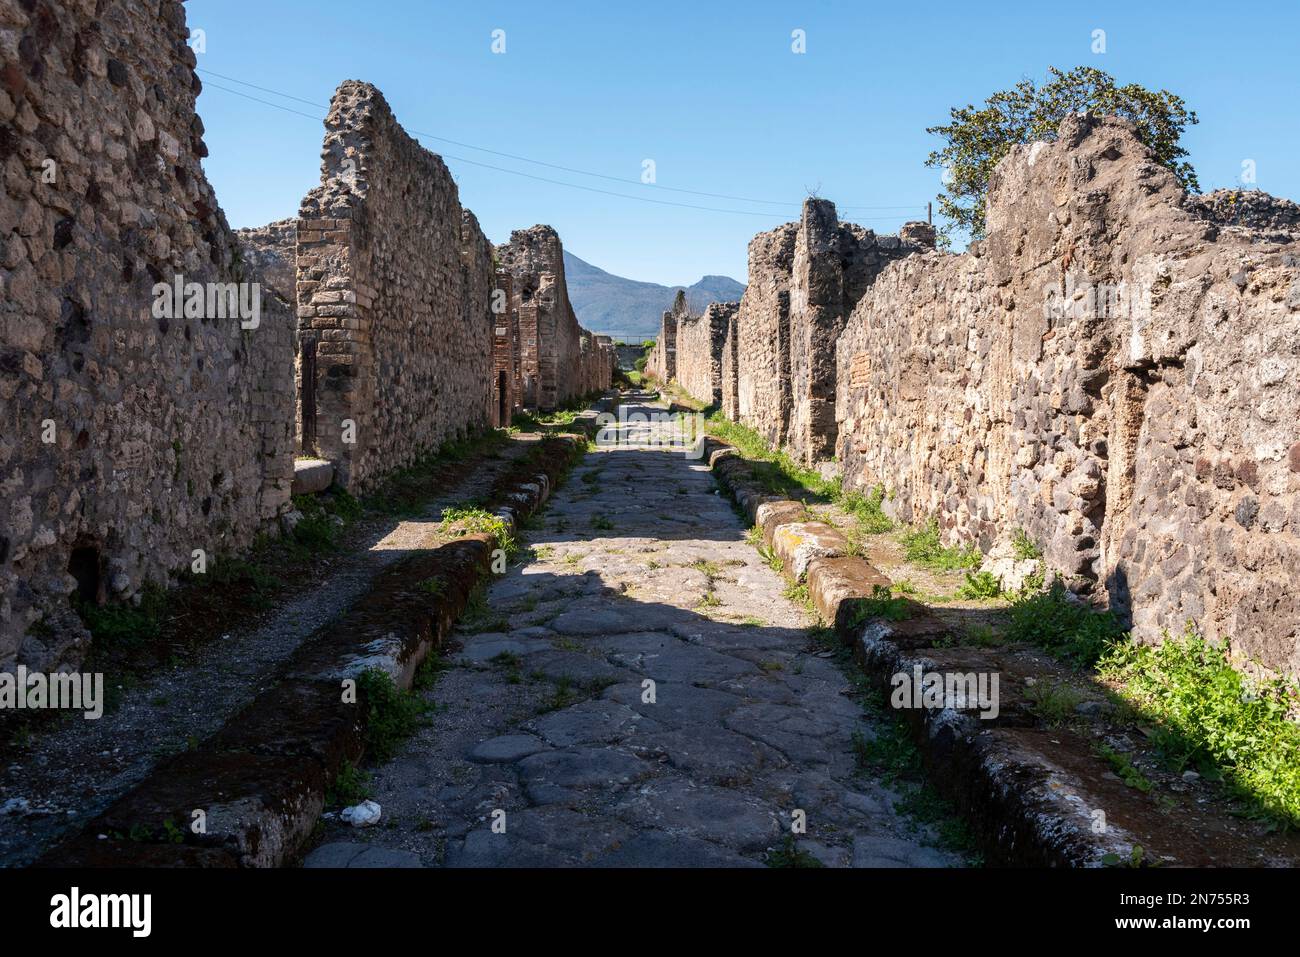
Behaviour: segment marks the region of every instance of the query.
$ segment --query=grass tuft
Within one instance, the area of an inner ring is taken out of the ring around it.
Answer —
[[[1300,700],[1296,683],[1282,679],[1255,681],[1234,668],[1226,649],[1208,643],[1189,623],[1183,636],[1168,636],[1158,645],[1127,643],[1113,645],[1098,664],[1101,675],[1120,684],[1120,695],[1153,725],[1150,739],[1164,762],[1177,771],[1193,768],[1209,779],[1221,778],[1233,794],[1246,802],[1254,813],[1287,828],[1300,825],[1300,724],[1294,719]]]
[[[367,669],[357,677],[357,686],[367,710],[366,745],[369,757],[378,762],[388,761],[394,756],[400,742],[414,733],[422,718],[430,709],[429,704],[415,694],[399,690],[388,673],[379,669]]]
[[[1099,611],[1072,598],[1058,580],[1047,592],[1023,593],[1012,600],[1005,636],[1008,641],[1031,643],[1043,648],[1058,658],[1078,666],[1090,666],[1096,663],[1110,647],[1125,638],[1125,631],[1110,611]]]
[[[909,531],[903,535],[902,542],[907,560],[924,567],[939,570],[950,570],[972,569],[980,564],[982,557],[977,549],[958,546],[942,546],[938,522],[932,519],[925,527]]]

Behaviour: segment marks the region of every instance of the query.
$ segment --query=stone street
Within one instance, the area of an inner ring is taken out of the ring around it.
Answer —
[[[839,667],[809,640],[814,621],[802,606],[785,597],[785,582],[746,540],[744,526],[702,462],[677,451],[623,445],[589,452],[526,535],[529,556],[490,584],[484,603],[463,622],[446,671],[427,695],[437,710],[392,762],[374,770],[373,797],[384,809],[380,825],[360,831],[332,819],[305,866],[761,866],[774,849],[833,866],[956,866],[960,856],[934,847],[929,832],[894,810],[895,792],[856,770],[853,736],[875,734]],[[799,811],[806,815],[806,832],[788,840]],[[655,437],[672,426],[657,422]]]

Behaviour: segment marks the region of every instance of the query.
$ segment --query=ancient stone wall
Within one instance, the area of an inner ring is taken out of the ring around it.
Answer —
[[[333,97],[322,154],[322,183],[303,200],[298,225],[297,286],[303,371],[303,447],[335,462],[337,480],[351,490],[367,489],[388,472],[408,464],[452,438],[490,424],[493,417],[493,317],[490,306],[493,272],[491,247],[472,216],[464,215],[455,183],[441,158],[423,148],[401,128],[381,93],[369,84],[346,80]]]
[[[738,367],[739,363],[737,321],[739,313],[739,304],[737,308],[729,312],[726,322],[720,369],[721,387],[721,413],[732,421],[739,421]]]
[[[749,246],[749,282],[737,313],[737,400],[739,420],[756,429],[771,445],[787,447],[806,464],[832,458],[836,441],[835,399],[837,386],[836,343],[850,312],[886,263],[922,250],[926,238],[933,247],[933,231],[925,224],[907,224],[904,238],[880,235],[858,226],[838,221],[833,202],[811,198],[804,203],[801,220],[756,237]]]
[[[728,330],[739,308],[739,303],[710,303],[700,317],[685,317],[679,321],[676,339],[676,379],[683,389],[694,398],[709,405],[720,404],[722,399],[722,364],[724,347]]]
[[[240,245],[240,254],[244,263],[261,277],[263,284],[287,303],[296,304],[296,241],[297,219],[285,219],[261,227],[236,230],[235,235]]]
[[[612,380],[613,348],[598,348],[592,341],[592,334],[579,325],[569,299],[564,274],[562,242],[553,227],[540,225],[512,232],[510,241],[496,250],[503,269],[512,277],[511,301],[520,319],[520,348],[524,404],[548,412],[599,388],[607,388]]]
[[[939,520],[946,541],[990,544],[1023,527],[1075,589],[1107,599],[1148,640],[1193,620],[1204,633],[1275,670],[1300,673],[1300,602],[1293,583],[1300,556],[1300,246],[1295,205],[1250,193],[1247,215],[1225,216],[1221,198],[1190,199],[1121,120],[1068,118],[1055,142],[1017,148],[997,167],[989,196],[988,237],[960,256],[926,253],[889,266],[858,304],[839,343],[839,454],[848,488],[888,488],[888,507],[903,521]]]
[[[757,431],[772,446],[783,446],[788,435],[790,408],[789,312],[790,301],[789,287],[797,228],[797,224],[785,224],[772,231],[756,235],[748,246],[748,280],[736,320],[737,354],[737,420]]]
[[[297,219],[288,219],[271,223],[266,226],[236,230],[235,235],[239,245],[238,256],[249,276],[261,284],[264,297],[275,297],[282,308],[292,316],[290,350],[293,366],[293,450],[296,455],[302,452],[302,420],[298,404],[301,388],[300,342],[297,332],[296,305],[296,245]]]
[[[645,372],[650,376],[665,384],[669,383],[676,377],[677,371],[676,361],[678,328],[682,320],[690,317],[689,308],[684,290],[679,290],[674,299],[672,307],[662,315],[660,332],[655,344],[648,357]]]
[[[635,370],[637,361],[644,355],[645,351],[642,344],[615,344],[616,358],[616,368],[626,372]]]
[[[616,347],[611,337],[597,334],[590,337],[595,348],[592,350],[590,371],[586,377],[584,393],[607,390],[612,387],[618,360]]]
[[[194,103],[200,87],[181,2],[109,3],[0,0],[0,169],[0,422],[0,668],[76,665],[89,639],[68,599],[75,592],[85,601],[122,600],[190,565],[195,548],[213,557],[244,547],[287,503],[292,472],[292,317],[254,283],[200,164],[207,151]],[[180,276],[181,302],[170,294]]]
[[[519,313],[511,297],[511,276],[503,270],[496,270],[494,278],[493,301],[494,328],[493,333],[494,407],[493,424],[497,427],[509,426],[514,413],[522,408],[522,376],[519,345],[520,341]]]

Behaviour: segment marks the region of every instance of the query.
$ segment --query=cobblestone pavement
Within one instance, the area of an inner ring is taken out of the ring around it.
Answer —
[[[491,583],[484,608],[467,620],[446,671],[428,694],[438,710],[392,761],[374,771],[373,797],[384,809],[380,825],[359,831],[333,819],[305,866],[762,866],[770,849],[786,850],[797,811],[806,814],[806,832],[792,846],[830,866],[955,866],[961,858],[929,844],[930,833],[894,811],[895,792],[856,771],[852,736],[874,734],[837,665],[818,654],[807,636],[813,622],[802,606],[784,597],[785,583],[745,540],[745,525],[717,490],[707,466],[676,451],[621,447],[590,452],[547,507],[541,527],[527,532],[532,556]]]

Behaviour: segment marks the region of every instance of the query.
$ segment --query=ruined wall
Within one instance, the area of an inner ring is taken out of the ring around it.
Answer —
[[[514,413],[522,408],[522,374],[520,358],[520,331],[519,314],[511,297],[511,276],[503,270],[497,270],[494,275],[493,304],[493,385],[494,405],[493,424],[497,427],[509,426]]]
[[[241,548],[276,518],[288,498],[292,469],[292,319],[271,296],[261,297],[240,265],[236,243],[201,168],[203,126],[194,109],[199,83],[181,2],[107,3],[0,0],[0,169],[0,476],[0,668],[76,665],[89,639],[68,599],[76,591],[87,601],[120,600],[190,564],[194,548],[215,556]],[[155,308],[154,286],[179,277],[205,294],[216,283],[246,283],[232,289],[259,312],[249,329],[200,294],[188,312]]]
[[[813,198],[804,202],[801,220],[756,237],[749,246],[749,282],[739,308],[736,333],[738,419],[757,430],[773,446],[785,446],[807,464],[833,457],[837,430],[835,411],[837,384],[836,344],[852,309],[887,263],[933,245],[933,230],[923,224],[908,224],[902,236],[880,236],[857,225],[838,222],[833,202]]]
[[[662,314],[660,331],[654,347],[648,356],[645,370],[646,374],[666,384],[670,382],[676,377],[677,371],[676,358],[678,329],[681,322],[690,317],[689,308],[684,290],[678,290],[671,308]]]
[[[1057,141],[1018,148],[1000,164],[991,183],[987,238],[959,256],[930,253],[889,266],[859,303],[838,346],[840,453],[847,487],[886,486],[895,516],[914,522],[937,516],[947,540],[988,544],[1022,526],[1077,589],[1104,597],[1148,640],[1193,618],[1203,632],[1274,669],[1300,674],[1300,602],[1293,586],[1300,553],[1300,273],[1294,204],[1250,193],[1251,212],[1225,220],[1220,199],[1190,199],[1120,120],[1077,117],[1064,122]]]
[[[298,225],[297,286],[303,371],[303,447],[335,462],[337,480],[352,491],[372,487],[384,474],[407,465],[449,439],[490,424],[493,414],[493,317],[489,309],[493,277],[491,247],[472,216],[464,216],[455,183],[440,157],[424,149],[401,128],[380,91],[368,84],[346,80],[333,97],[322,154],[322,183],[303,200]]]
[[[524,404],[549,412],[598,388],[607,388],[612,374],[613,350],[597,349],[591,339],[592,334],[579,325],[566,290],[561,239],[551,226],[540,225],[512,232],[510,241],[496,250],[503,269],[512,276],[511,304],[520,316],[520,346]]]
[[[594,334],[590,337],[594,347],[591,353],[591,366],[585,382],[586,392],[603,391],[612,387],[618,362],[616,346],[610,336]]]
[[[739,363],[737,322],[739,313],[739,303],[737,308],[729,312],[726,321],[720,371],[721,385],[721,413],[732,421],[740,421],[738,381],[738,367]]]
[[[238,244],[238,257],[249,277],[260,283],[264,298],[273,297],[279,301],[279,307],[290,314],[291,340],[289,344],[293,373],[293,452],[300,455],[302,448],[302,423],[298,400],[301,393],[301,381],[300,342],[297,330],[296,307],[296,259],[297,219],[288,219],[275,222],[262,227],[239,229],[234,234]]]
[[[729,328],[739,308],[739,303],[711,303],[700,317],[683,317],[678,326],[676,344],[676,379],[684,390],[694,398],[709,405],[720,404],[722,399],[722,370],[723,350]]]
[[[772,231],[756,235],[748,245],[748,280],[737,317],[737,420],[755,430],[772,446],[783,445],[788,434],[790,407],[789,314],[789,288],[797,225],[785,224]]]
[[[477,348],[482,330],[487,332],[488,373],[484,381],[476,383],[465,378],[463,373],[450,378],[466,405],[464,411],[453,411],[449,405],[436,405],[436,414],[446,419],[450,411],[453,422],[442,424],[458,435],[465,431],[475,432],[482,427],[492,427],[500,406],[497,390],[495,347],[497,320],[492,301],[497,285],[493,245],[483,232],[475,215],[469,209],[462,209],[460,235],[460,321],[453,330],[453,346],[469,346],[470,369],[479,369]],[[456,358],[455,352],[443,355],[443,366],[451,365]],[[481,414],[477,414],[473,405],[475,396],[479,397]]]
[[[288,304],[296,303],[296,241],[297,219],[285,219],[262,227],[239,229],[234,232],[240,246],[240,255],[247,268],[258,274],[265,287],[270,289]]]

